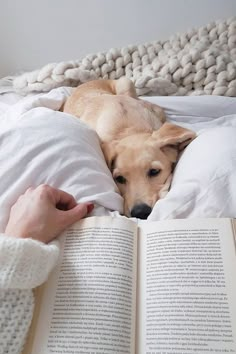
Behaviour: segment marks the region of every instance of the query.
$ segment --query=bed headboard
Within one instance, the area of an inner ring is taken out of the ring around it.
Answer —
[[[214,20],[227,18],[236,14],[236,0],[180,0],[176,1],[170,0],[121,0],[116,2],[109,0],[41,0],[37,2],[29,0],[2,2],[0,6],[2,17],[0,23],[1,63],[0,68],[0,77],[16,73],[37,69],[48,63],[80,58],[90,53],[96,53],[100,51],[105,51],[112,47],[121,47],[131,44],[139,44],[155,40],[164,39],[177,32],[183,32],[190,28],[204,25]]]

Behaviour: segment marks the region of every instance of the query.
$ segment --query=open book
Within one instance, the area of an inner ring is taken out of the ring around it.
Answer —
[[[138,223],[124,217],[90,217],[76,224],[61,237],[62,251],[60,262],[38,295],[36,310],[25,353],[35,354],[116,353],[167,353],[185,353],[189,354],[218,353],[236,353],[236,254],[234,221],[230,219],[207,219],[160,221],[156,222],[142,221]]]

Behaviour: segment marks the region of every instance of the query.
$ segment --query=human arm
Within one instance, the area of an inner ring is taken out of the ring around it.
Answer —
[[[93,205],[90,203],[77,204],[73,197],[67,193],[46,185],[42,185],[34,189],[30,187],[17,201],[11,209],[9,220],[4,234],[0,234],[0,289],[6,289],[15,288],[22,289],[33,288],[43,283],[47,278],[50,272],[56,264],[59,254],[59,246],[57,241],[52,241],[69,226],[83,217],[92,209]]]

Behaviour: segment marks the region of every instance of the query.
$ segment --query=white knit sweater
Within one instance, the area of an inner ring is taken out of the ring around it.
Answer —
[[[29,326],[32,318],[34,306],[34,299],[32,289],[42,284],[47,278],[50,272],[55,265],[59,255],[59,246],[57,240],[47,245],[31,239],[21,239],[0,234],[0,354],[20,354],[23,348]]]

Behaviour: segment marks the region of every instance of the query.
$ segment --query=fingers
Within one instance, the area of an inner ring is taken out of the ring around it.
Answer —
[[[73,210],[71,214],[76,216],[77,215],[77,218],[81,218],[92,211],[94,207],[94,203],[84,203],[87,207],[87,209],[86,214],[82,213],[83,215],[84,216],[80,217],[81,210],[86,210],[86,208],[80,206],[83,205],[83,204],[78,205],[74,197],[70,194],[64,191],[50,186],[46,184],[42,184],[35,188],[31,187],[29,187],[25,193],[25,194],[29,194],[34,192],[35,191],[39,192],[41,196],[41,197],[45,197],[47,198],[49,197],[55,207],[60,210],[65,211]],[[79,207],[78,212],[78,214],[73,214],[77,211],[76,210],[75,207]]]
[[[73,208],[77,205],[77,203],[73,196],[66,192],[58,189],[55,189],[53,192],[56,199],[56,201],[55,205],[58,209],[65,210],[69,210]]]
[[[77,205],[76,201],[72,195],[66,192],[59,189],[57,189],[47,185],[43,185],[41,186],[40,186],[42,190],[45,190],[45,193],[48,193],[48,196],[52,198],[53,199],[51,199],[55,207],[62,210],[69,210],[76,206]]]
[[[29,195],[33,193],[37,193],[40,199],[48,200],[49,199],[52,203],[54,207],[62,211],[68,211],[63,217],[64,222],[65,221],[68,226],[75,222],[79,220],[92,211],[94,207],[94,203],[84,203],[78,205],[74,197],[70,194],[66,192],[56,188],[50,186],[46,184],[43,184],[36,187],[37,188],[30,187],[26,190],[25,195]],[[71,213],[68,212],[71,211]]]
[[[94,206],[94,204],[92,203],[82,203],[75,206],[75,207],[67,211],[61,212],[63,213],[62,216],[63,223],[65,228],[70,226],[84,217],[93,210]]]
[[[31,187],[29,187],[24,194],[29,194],[34,191],[35,188]]]
[[[11,209],[9,219],[5,231],[6,234],[22,238],[32,238],[41,242],[48,243],[67,228],[91,212],[94,206],[92,203],[84,203],[77,205],[77,204],[73,196],[65,192],[47,185],[41,185],[35,188],[30,188],[21,196],[18,199]]]
[[[76,201],[72,195],[66,192],[56,188],[50,186],[46,184],[42,184],[35,188],[32,187],[28,188],[25,194],[29,194],[33,192],[38,192],[40,197],[45,198],[49,198],[55,207],[56,207],[61,210],[69,210],[73,208],[77,205]]]

